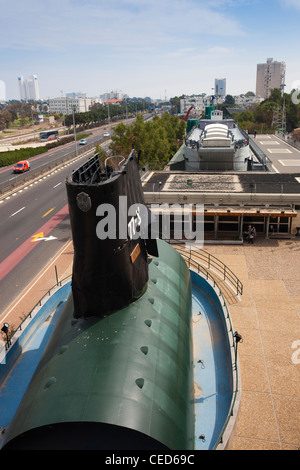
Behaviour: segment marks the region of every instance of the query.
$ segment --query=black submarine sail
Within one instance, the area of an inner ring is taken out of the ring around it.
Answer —
[[[175,249],[164,241],[132,236],[144,201],[134,150],[123,165],[115,171],[107,166],[102,172],[97,155],[85,163],[68,178],[66,182],[74,247],[72,285],[68,299],[61,305],[50,299],[58,319],[43,354],[14,417],[6,432],[2,450],[192,450],[194,446],[193,371],[191,312],[192,295],[190,274],[185,262]],[[106,237],[101,233],[111,229],[110,220],[104,210],[114,208],[118,219],[123,208],[124,195],[132,212],[125,215],[129,236],[124,236],[125,229],[116,220],[117,236]]]
[[[141,227],[136,227],[145,211],[145,205],[136,158],[134,150],[120,170],[114,171],[110,165],[102,171],[98,155],[95,156],[77,170],[68,178],[66,183],[74,249],[72,288],[74,303],[74,317],[103,316],[121,308],[140,297],[144,290],[148,279],[148,268],[147,253],[154,256],[158,255],[156,240],[152,240],[145,233],[145,238],[134,237],[133,230],[139,231]],[[129,208],[135,209],[136,215],[128,215]]]

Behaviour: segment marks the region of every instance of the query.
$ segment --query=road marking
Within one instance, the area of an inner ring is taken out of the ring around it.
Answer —
[[[274,149],[267,149],[268,152],[273,153],[291,153],[293,152],[288,149],[276,149],[272,148]]]
[[[9,216],[12,217],[14,216],[20,212],[25,209],[25,205],[24,207],[20,209],[14,213]]]
[[[61,182],[59,183],[53,187],[53,189],[57,187],[63,183]]]
[[[33,250],[36,245],[32,243],[32,236],[24,242],[13,252],[4,259],[0,264],[0,281],[23,259]],[[41,232],[33,236],[37,238],[42,232],[42,235],[47,235],[69,215],[67,203],[62,209],[53,216],[40,228]]]
[[[49,237],[44,237],[36,238],[33,240],[31,241],[34,242],[43,240],[47,241],[52,240],[54,240],[58,238],[50,235]]]
[[[52,208],[41,217],[44,218],[45,217],[55,209],[55,207]]]
[[[35,239],[42,238],[44,236],[43,232],[38,233],[40,234],[36,234],[31,237],[34,239],[30,240],[33,242],[37,240]]]

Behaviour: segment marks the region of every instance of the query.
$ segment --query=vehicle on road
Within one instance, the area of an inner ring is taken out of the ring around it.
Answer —
[[[109,137],[110,135],[110,133],[109,132],[105,132],[103,135],[103,137]]]
[[[59,139],[59,134],[58,130],[51,130],[47,131],[44,131],[40,132],[40,141],[49,141]]]
[[[87,144],[87,140],[85,139],[81,139],[79,143],[79,145],[86,145]]]
[[[22,161],[18,161],[20,162],[16,163],[13,169],[14,173],[22,173],[28,171],[29,171],[30,167],[30,163],[26,160]]]

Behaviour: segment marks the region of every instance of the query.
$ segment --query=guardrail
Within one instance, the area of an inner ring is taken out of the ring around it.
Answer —
[[[205,277],[206,279],[211,281],[215,290],[218,290],[218,293],[224,314],[224,318],[226,323],[229,342],[230,343],[232,363],[233,379],[233,393],[230,408],[222,430],[214,446],[213,450],[216,450],[219,445],[223,443],[224,437],[231,419],[233,419],[235,412],[235,408],[239,391],[240,393],[239,386],[238,361],[237,348],[238,342],[242,340],[242,338],[237,332],[233,332],[233,327],[227,304],[220,287],[211,273],[191,257],[189,256],[189,252],[182,250],[178,250],[187,263],[189,268],[191,268]],[[218,258],[213,257],[214,259],[210,259],[209,262],[213,261]]]
[[[189,251],[183,247],[184,243],[176,240],[172,240],[169,244],[176,245],[176,249],[180,252],[180,254],[188,258],[202,266],[206,269],[213,271],[221,277],[224,281],[228,281],[233,288],[237,295],[243,295],[243,284],[230,268],[217,258],[211,254],[201,249],[194,250],[190,247]],[[215,283],[215,278],[208,272],[208,277]]]
[[[274,172],[275,171],[272,166],[272,162],[258,146],[250,136],[249,139],[249,144],[251,149],[254,153],[262,165],[265,171],[272,172]]]
[[[62,157],[59,157],[48,162],[42,165],[36,169],[32,169],[28,172],[21,175],[16,176],[7,181],[0,183],[0,196],[19,187],[35,179],[40,177],[63,164],[67,163],[89,151],[92,151],[98,142],[97,143],[93,143],[77,148],[77,153],[75,150]],[[106,138],[99,139],[99,143],[103,143],[105,141],[109,139]],[[63,146],[56,148],[63,149]]]

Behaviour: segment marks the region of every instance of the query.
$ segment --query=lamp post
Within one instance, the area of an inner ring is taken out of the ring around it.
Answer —
[[[73,106],[72,110],[73,118],[74,135],[75,143],[75,149],[76,157],[78,156],[77,151],[77,147],[76,132],[75,117],[74,113],[76,108],[76,106]]]
[[[4,323],[4,324],[1,330],[3,332],[6,334],[6,349],[8,349],[11,344],[8,334],[9,325],[8,323]]]
[[[241,335],[236,331],[233,335],[233,336],[235,339],[236,344],[235,351],[235,366],[237,369],[237,354],[238,344],[239,342],[243,342],[243,339]]]

